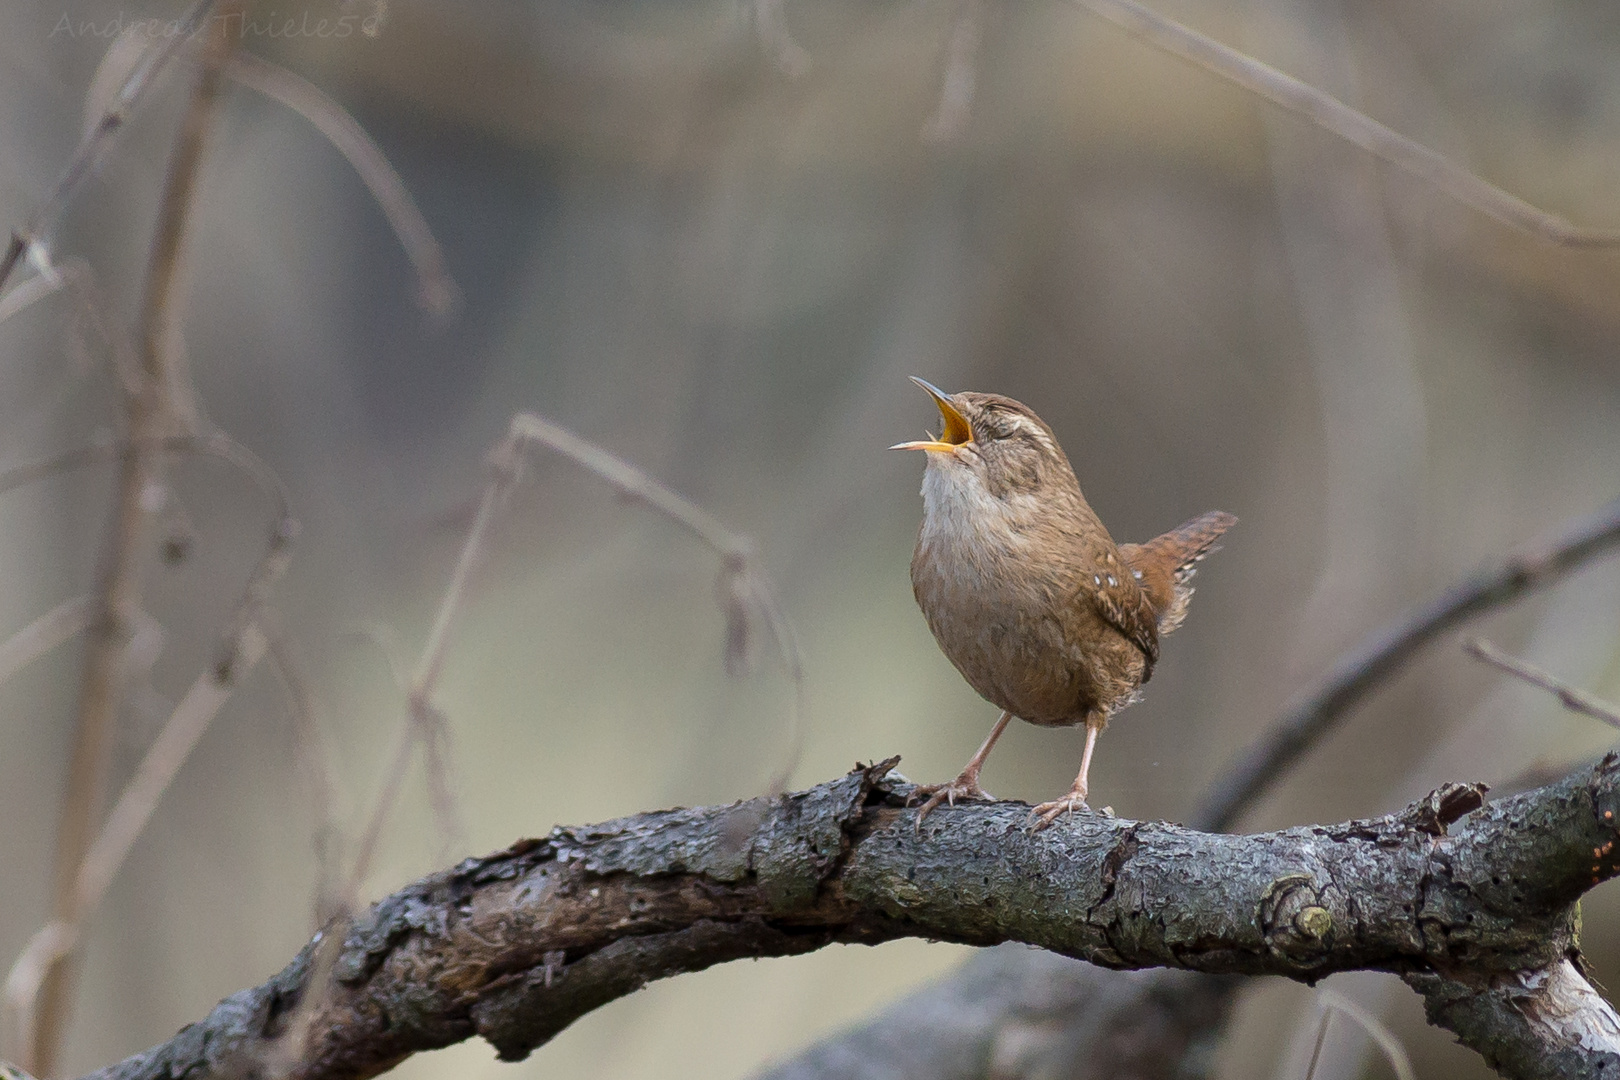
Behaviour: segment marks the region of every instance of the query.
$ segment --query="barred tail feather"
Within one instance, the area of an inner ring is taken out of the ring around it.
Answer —
[[[1190,581],[1196,570],[1196,564],[1217,548],[1216,541],[1237,522],[1236,516],[1220,511],[1212,511],[1199,516],[1160,536],[1141,544],[1121,545],[1121,554],[1136,573],[1157,614],[1158,634],[1169,634],[1183,622],[1193,590]]]

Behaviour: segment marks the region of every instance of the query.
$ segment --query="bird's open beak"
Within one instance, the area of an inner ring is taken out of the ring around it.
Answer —
[[[944,392],[925,380],[912,375],[911,380],[923,389],[934,399],[943,419],[943,429],[938,439],[934,439],[905,442],[889,447],[894,450],[921,450],[939,452],[950,452],[972,440],[972,433],[969,423]]]

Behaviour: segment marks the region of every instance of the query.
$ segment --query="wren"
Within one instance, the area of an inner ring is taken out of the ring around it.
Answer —
[[[940,436],[891,448],[925,450],[924,515],[910,569],[915,597],[941,650],[974,689],[1003,713],[959,776],[945,784],[918,786],[912,798],[924,798],[917,823],[942,802],[991,798],[979,785],[979,773],[994,744],[1014,716],[1039,726],[1087,726],[1079,775],[1067,795],[1034,807],[1029,821],[1038,830],[1085,805],[1095,742],[1112,714],[1135,701],[1159,657],[1159,639],[1178,627],[1186,616],[1195,566],[1237,519],[1222,511],[1208,512],[1146,543],[1117,545],[1086,501],[1067,457],[1047,424],[1020,402],[995,394],[968,392],[949,395],[923,380],[912,379],[933,397],[944,422]]]

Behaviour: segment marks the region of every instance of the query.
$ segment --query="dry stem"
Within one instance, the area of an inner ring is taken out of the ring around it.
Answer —
[[[82,140],[50,196],[22,228],[13,232],[6,251],[0,258],[0,288],[4,285],[28,250],[42,245],[47,234],[53,230],[81,185],[93,174],[103,152],[126,122],[140,99],[189,39],[207,20],[217,0],[197,0],[177,23],[179,30],[148,52],[124,80],[111,105]]]
[[[1317,995],[1323,1011],[1323,1024],[1312,1060],[1312,1073],[1321,1047],[1329,1015],[1336,1012],[1346,1017],[1363,1029],[1378,1047],[1388,1061],[1398,1080],[1417,1080],[1416,1072],[1407,1053],[1396,1035],[1374,1015],[1346,997],[1326,989],[1320,989]]]
[[[228,75],[237,82],[276,101],[305,118],[349,161],[384,213],[418,276],[417,303],[437,317],[448,318],[460,304],[460,292],[446,267],[443,250],[403,182],[366,130],[339,104],[298,74],[246,52],[237,52],[228,68]]]
[[[236,649],[236,663],[226,674],[215,668],[200,674],[148,750],[79,867],[70,903],[31,939],[11,969],[5,984],[3,1005],[9,1031],[21,1036],[36,1030],[42,1018],[37,1004],[46,982],[76,948],[85,922],[97,907],[171,782],[239,681],[265,652],[265,638],[250,626]]]
[[[291,643],[270,620],[261,619],[261,631],[264,635],[271,666],[288,697],[296,756],[309,786],[312,814],[317,821],[313,840],[317,875],[314,903],[315,923],[322,926],[340,911],[338,892],[340,841],[336,810],[336,782],[332,774],[330,757],[317,716],[315,699],[301,661]]]
[[[1585,693],[1536,666],[1508,654],[1483,639],[1473,638],[1465,642],[1463,647],[1470,655],[1523,681],[1554,694],[1566,708],[1596,719],[1613,727],[1620,728],[1620,710],[1600,699]]]
[[[90,597],[82,596],[64,602],[17,631],[0,646],[0,684],[4,683],[23,667],[59,646],[89,625],[91,614]]]
[[[1544,210],[1488,182],[1435,151],[1357,111],[1332,96],[1190,28],[1151,11],[1134,0],[1074,0],[1077,4],[1162,50],[1186,60],[1338,136],[1430,184],[1456,200],[1508,226],[1559,245],[1574,247],[1605,247],[1620,244],[1620,230],[1584,228]]]
[[[727,620],[727,672],[738,675],[746,669],[748,645],[754,623],[763,621],[795,690],[790,720],[789,754],[782,768],[773,776],[768,789],[774,795],[784,790],[802,750],[805,702],[804,672],[798,642],[770,580],[758,566],[754,543],[748,538],[730,531],[710,514],[658,482],[644,471],[552,422],[532,414],[518,414],[512,421],[510,438],[518,442],[533,442],[560,454],[608,483],[623,497],[642,503],[686,528],[721,557],[722,567],[718,590]]]

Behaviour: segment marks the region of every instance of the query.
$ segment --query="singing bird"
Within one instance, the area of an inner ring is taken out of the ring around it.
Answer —
[[[1159,658],[1159,640],[1185,619],[1195,567],[1237,518],[1221,511],[1206,513],[1146,543],[1117,545],[1083,496],[1074,471],[1049,426],[1024,404],[1001,395],[971,392],[948,395],[922,379],[912,379],[933,397],[944,423],[940,436],[891,447],[925,451],[924,514],[910,570],[916,599],[943,653],[976,691],[1003,713],[959,776],[945,784],[919,786],[913,798],[924,798],[917,823],[942,802],[992,798],[979,785],[981,767],[1012,717],[1041,726],[1087,726],[1079,775],[1067,795],[1034,807],[1030,820],[1036,830],[1085,805],[1094,746],[1112,714],[1135,701]]]

